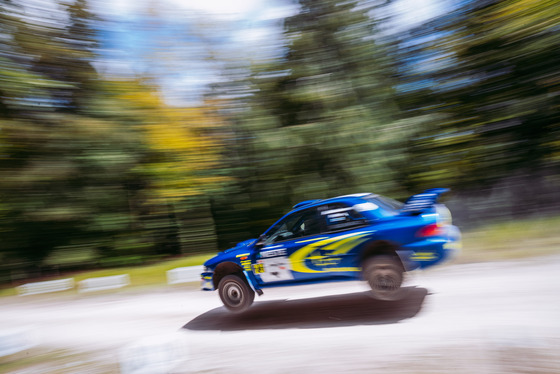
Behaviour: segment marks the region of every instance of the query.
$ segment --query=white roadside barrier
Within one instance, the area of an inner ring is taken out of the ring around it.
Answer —
[[[20,328],[5,330],[0,332],[0,357],[8,356],[20,352],[27,350],[36,346],[40,343],[36,333],[36,329],[31,327],[26,328]]]
[[[78,283],[78,289],[80,293],[85,292],[122,288],[130,284],[130,276],[126,274],[110,276],[84,279]],[[74,288],[74,278],[56,280],[41,282],[28,283],[17,287],[18,294],[22,296],[68,290]],[[201,280],[202,266],[191,266],[189,267],[181,267],[170,270],[166,272],[167,278],[168,285],[192,282],[198,282]]]
[[[121,274],[123,275],[118,275],[102,277],[90,278],[83,280],[79,282],[79,292],[89,292],[102,290],[115,289],[124,287],[130,284],[130,278],[128,274]]]
[[[28,283],[17,287],[18,293],[21,296],[38,294],[62,291],[70,289],[74,287],[74,278],[63,279],[57,280],[40,282]]]
[[[177,268],[167,271],[167,280],[168,284],[176,284],[183,283],[201,281],[202,266],[192,266],[190,267],[183,267]]]
[[[187,337],[185,333],[178,332],[174,334],[149,337],[128,345],[121,350],[119,356],[120,370],[122,374],[160,374],[180,372],[187,372],[189,355]]]

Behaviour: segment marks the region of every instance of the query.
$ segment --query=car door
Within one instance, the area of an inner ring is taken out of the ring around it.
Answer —
[[[367,240],[371,231],[364,228],[366,223],[361,216],[343,204],[328,204],[293,213],[284,218],[267,231],[266,236],[263,240],[264,244],[255,257],[254,271],[263,285],[281,282],[297,282],[319,280],[337,275],[348,275],[359,270],[352,258],[355,253],[351,251]]]
[[[353,273],[360,271],[358,255],[359,255],[359,248],[371,239],[374,230],[372,230],[370,221],[351,206],[340,203],[327,206],[320,210],[320,214],[324,220],[324,229],[323,233],[328,239],[316,244],[320,244],[319,252],[323,263],[322,270],[329,273],[332,276],[353,276]]]
[[[322,272],[314,272],[308,271],[298,262],[294,262],[292,256],[300,250],[312,243],[329,238],[321,234],[324,230],[321,221],[321,216],[315,207],[292,213],[285,217],[268,230],[262,239],[262,246],[256,254],[254,259],[253,270],[259,281],[263,285],[267,284],[297,282],[308,280],[322,276]]]

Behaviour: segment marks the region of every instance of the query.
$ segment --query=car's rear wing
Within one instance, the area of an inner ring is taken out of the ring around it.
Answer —
[[[432,207],[437,201],[440,195],[450,190],[446,188],[434,188],[426,190],[422,193],[410,196],[405,202],[404,206],[400,209],[401,213],[410,214],[418,214]]]

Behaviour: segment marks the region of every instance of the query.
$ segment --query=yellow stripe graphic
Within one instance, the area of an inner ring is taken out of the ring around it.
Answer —
[[[295,243],[303,243],[308,242],[315,241],[328,238],[329,237],[320,237],[318,238],[308,239],[306,240],[298,241]]]
[[[359,244],[360,244],[366,240],[365,236],[371,233],[370,231],[362,231],[359,232],[347,234],[314,242],[307,245],[299,249],[290,256],[290,260],[293,271],[304,273],[321,273],[335,271],[356,271],[355,268],[334,268],[323,270],[315,270],[305,266],[305,260],[308,259],[317,260],[326,259],[326,256],[319,255],[311,256],[313,252],[319,249],[328,250],[333,250],[332,256],[346,253]]]

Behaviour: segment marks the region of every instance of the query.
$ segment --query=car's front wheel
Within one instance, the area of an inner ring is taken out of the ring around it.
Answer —
[[[365,261],[363,268],[364,277],[371,288],[371,296],[376,299],[381,300],[396,300],[400,298],[402,294],[401,286],[404,278],[403,269],[399,261],[395,257],[387,255],[379,255],[370,258]]]
[[[233,312],[241,312],[249,308],[253,304],[255,293],[249,286],[245,280],[236,275],[228,275],[220,280],[218,289],[220,298],[227,309]]]

